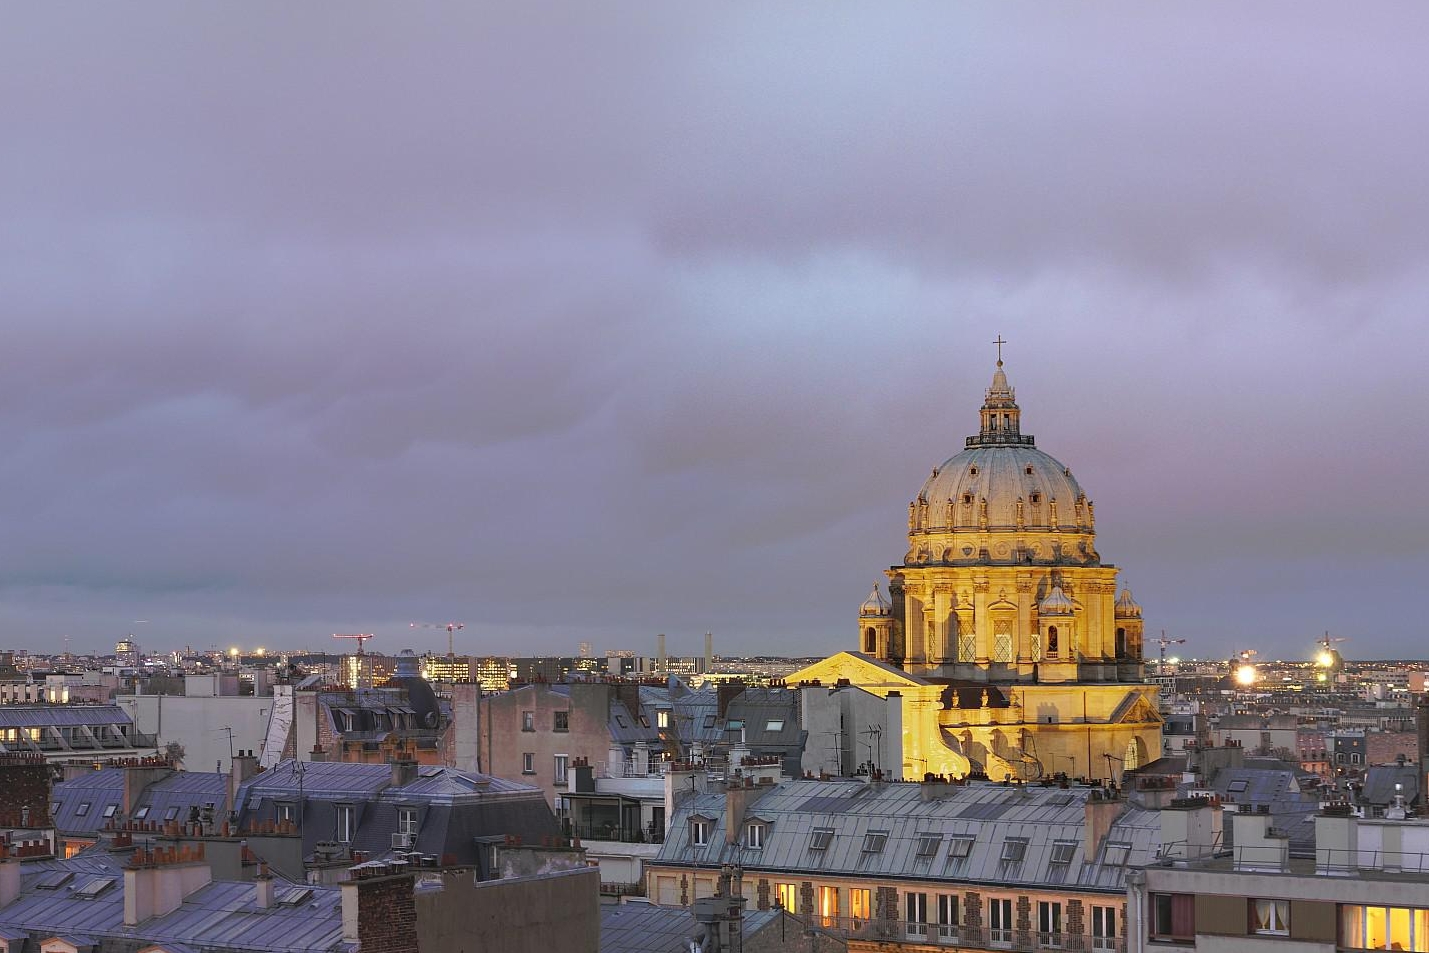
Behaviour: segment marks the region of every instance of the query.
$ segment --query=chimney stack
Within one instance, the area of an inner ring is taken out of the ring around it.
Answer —
[[[258,873],[255,878],[255,905],[260,909],[268,909],[272,907],[274,896],[274,880],[266,863],[260,863]]]
[[[656,674],[663,677],[668,675],[668,665],[666,651],[666,638],[665,634],[657,634],[657,659]]]
[[[230,813],[237,811],[239,802],[238,800],[241,784],[258,772],[258,759],[251,750],[240,750],[232,757],[227,787],[227,809]]]
[[[6,856],[0,860],[0,908],[6,907],[13,903],[19,898],[21,890],[21,861],[17,858]],[[8,846],[3,849],[8,855]]]
[[[713,649],[713,636],[711,632],[706,632],[704,638],[704,672],[707,674],[713,671],[713,660],[714,656]]]
[[[418,763],[405,753],[399,753],[391,762],[391,787],[402,787],[416,780],[418,776]]]

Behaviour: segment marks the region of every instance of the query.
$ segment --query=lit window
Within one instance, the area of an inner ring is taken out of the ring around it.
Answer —
[[[1351,905],[1340,905],[1340,946],[1348,948],[1386,950],[1429,950],[1429,909],[1421,909]]]
[[[809,846],[809,850],[821,851],[827,849],[832,840],[833,830],[826,828],[818,828],[811,831]]]
[[[1256,899],[1251,901],[1251,921],[1255,933],[1266,935],[1289,935],[1290,904],[1288,900],[1276,900]]]
[[[819,909],[822,925],[826,927],[836,926],[839,913],[839,896],[837,887],[825,885],[819,888]]]
[[[867,888],[850,888],[849,892],[850,904],[850,916],[853,921],[853,926],[857,929],[872,918],[872,909],[871,890]]]
[[[1026,838],[1009,837],[1004,842],[1000,860],[1008,862],[1020,862],[1024,856],[1028,842]]]
[[[690,825],[692,846],[703,847],[708,845],[710,837],[711,825],[709,820],[696,818],[691,820]]]
[[[657,728],[664,729],[669,727],[669,711],[661,710],[657,712]]]
[[[799,911],[798,894],[798,885],[794,883],[775,883],[775,894],[778,906],[784,910],[796,913]]]
[[[887,841],[888,831],[871,831],[866,833],[863,845],[863,852],[868,853],[881,853]]]

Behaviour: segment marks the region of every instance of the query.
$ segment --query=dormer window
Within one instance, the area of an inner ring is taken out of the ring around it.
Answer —
[[[834,831],[829,828],[816,828],[811,832],[809,846],[809,850],[818,851],[826,850],[831,842]]]
[[[969,466],[969,475],[973,477],[977,476],[979,472],[978,468],[975,466]]]
[[[1010,837],[1004,841],[1000,860],[1007,862],[1019,862],[1023,860],[1028,842],[1028,838]]]
[[[1029,476],[1033,475],[1034,470],[1031,465],[1027,465],[1024,470],[1025,474]]]
[[[746,825],[744,846],[748,849],[764,849],[768,828],[768,824],[762,821],[752,821]]]
[[[962,497],[962,503],[965,505],[971,505],[973,502],[973,495],[970,493],[965,493]]]
[[[863,853],[882,853],[888,837],[888,831],[870,831],[865,834],[863,846]]]
[[[690,835],[691,845],[695,847],[707,847],[710,841],[712,826],[710,819],[697,817],[690,820]]]
[[[1031,493],[1029,499],[1032,504],[1041,504],[1041,493]]]

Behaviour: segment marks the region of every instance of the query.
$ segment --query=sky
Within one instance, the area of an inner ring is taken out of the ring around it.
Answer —
[[[1420,4],[645,4],[170,3],[10,5],[0,44],[0,647],[107,651],[128,631],[147,647],[332,646],[331,632],[376,632],[370,651],[445,649],[445,632],[407,623],[463,621],[459,652],[529,654],[617,648],[697,654],[708,629],[719,652],[818,655],[856,646],[856,607],[905,548],[906,507],[929,472],[973,433],[1001,334],[1026,433],[1071,469],[1097,505],[1098,548],[1143,603],[1148,632],[1186,638],[1185,656],[1307,657],[1328,630],[1349,659],[1429,656],[1417,593],[1429,570],[1429,425],[1425,424],[1429,289],[1429,9]]]

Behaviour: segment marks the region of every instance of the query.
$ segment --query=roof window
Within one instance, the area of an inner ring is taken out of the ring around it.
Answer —
[[[1009,837],[1004,840],[1001,856],[1001,860],[1008,862],[1019,862],[1023,860],[1028,842],[1028,838],[1016,837]]]
[[[948,854],[949,859],[966,858],[970,855],[974,840],[972,836],[955,836],[950,839]]]
[[[1109,841],[1106,846],[1104,858],[1104,864],[1112,866],[1120,866],[1126,863],[1132,845],[1127,842],[1115,842]]]
[[[1053,842],[1050,859],[1051,864],[1070,864],[1075,853],[1077,842],[1072,840],[1058,840]]]
[[[82,802],[75,811],[77,817],[83,817],[88,814],[91,806],[90,802]]]
[[[863,853],[881,853],[886,843],[888,836],[888,831],[868,831],[865,836],[863,846]]]
[[[937,834],[919,834],[916,856],[923,857],[932,857],[937,853],[941,840],[941,836]]]
[[[783,730],[785,723],[783,719],[772,719],[767,721],[765,729],[766,732],[779,732]]]
[[[809,849],[817,851],[826,850],[831,842],[834,831],[829,828],[817,828],[812,831],[810,836]]]

